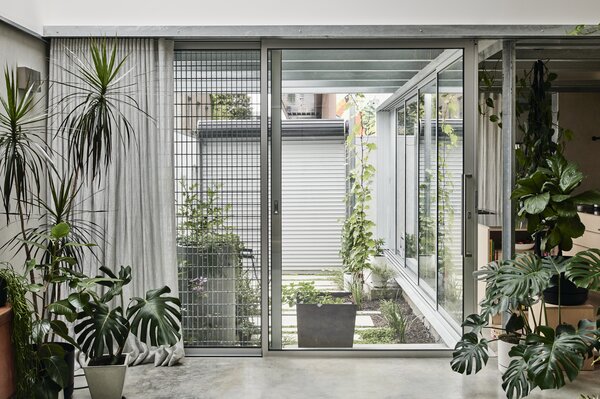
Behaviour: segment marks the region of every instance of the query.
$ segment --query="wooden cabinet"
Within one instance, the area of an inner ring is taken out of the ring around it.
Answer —
[[[7,399],[14,395],[15,390],[14,377],[14,360],[11,339],[12,309],[8,306],[0,307],[0,371],[0,399]]]

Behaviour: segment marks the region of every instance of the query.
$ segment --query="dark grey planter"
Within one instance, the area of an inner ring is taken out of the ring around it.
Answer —
[[[2,307],[6,305],[7,301],[7,284],[4,278],[0,277],[0,307]]]
[[[351,348],[353,345],[357,306],[353,304],[296,304],[297,315],[298,345],[301,348]]]

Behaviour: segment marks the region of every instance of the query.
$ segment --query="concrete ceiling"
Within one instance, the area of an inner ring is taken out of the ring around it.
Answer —
[[[321,50],[283,50],[282,55],[282,89],[284,93],[393,93],[433,60],[443,52],[439,49],[417,50],[413,49],[401,50],[380,49],[366,50]]]

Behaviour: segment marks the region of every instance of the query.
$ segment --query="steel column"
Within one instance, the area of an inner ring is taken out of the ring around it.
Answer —
[[[515,205],[511,197],[515,181],[515,146],[516,126],[515,103],[516,95],[515,91],[516,81],[515,75],[516,69],[515,63],[516,59],[515,42],[511,40],[505,40],[503,44],[502,58],[503,70],[502,103],[502,162],[503,166],[502,183],[502,255],[503,259],[510,259],[514,256],[515,250]]]

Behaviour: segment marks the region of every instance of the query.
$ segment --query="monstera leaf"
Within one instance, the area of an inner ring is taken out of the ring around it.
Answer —
[[[549,286],[549,281],[553,274],[552,270],[544,265],[539,257],[533,254],[524,254],[518,256],[513,260],[507,261],[504,267],[498,283],[501,288],[502,293],[507,297],[514,298],[524,301],[539,296],[540,293]]]
[[[181,337],[179,332],[181,320],[180,305],[180,299],[161,295],[171,292],[170,288],[166,286],[160,289],[147,291],[145,299],[137,297],[131,299],[137,303],[129,305],[127,312],[127,317],[131,324],[131,332],[135,335],[143,342],[153,346],[167,345],[171,346],[176,344]]]
[[[509,354],[512,359],[506,371],[502,377],[502,387],[506,394],[508,399],[519,399],[528,395],[535,387],[535,383],[528,378],[528,364],[525,355],[526,345],[516,345],[510,350]]]
[[[45,343],[40,345],[37,351],[37,355],[44,367],[44,371],[51,380],[59,386],[63,388],[68,385],[68,379],[69,371],[68,366],[64,358],[65,356],[65,351],[60,345],[51,343]]]
[[[132,279],[131,266],[121,266],[117,276],[113,271],[106,267],[103,266],[99,269],[111,279],[107,281],[98,282],[98,284],[103,286],[108,287],[108,291],[107,291],[102,298],[102,302],[108,302],[116,296],[121,295],[123,287],[130,283]]]
[[[600,290],[600,249],[590,249],[579,253],[571,259],[567,266],[566,277],[578,286],[590,289],[596,291]]]
[[[489,358],[488,351],[488,344],[487,340],[483,338],[480,340],[476,333],[470,332],[463,335],[462,339],[456,344],[451,363],[451,368],[455,371],[462,374],[470,374],[479,372],[487,362]]]
[[[115,355],[115,348],[122,348],[128,336],[130,328],[128,320],[123,315],[122,307],[117,307],[111,310],[106,304],[102,303],[90,302],[78,316],[79,321],[75,326],[74,330],[77,335],[77,342],[85,353],[92,359],[96,359],[106,354],[112,357]]]
[[[462,324],[462,328],[463,327],[471,328],[471,332],[478,334],[488,325],[488,318],[480,316],[479,314],[472,314],[467,316]]]
[[[529,334],[526,341],[527,347],[525,351],[525,356],[528,360],[528,371],[529,379],[542,389],[557,389],[565,385],[565,375],[571,381],[575,379],[583,365],[584,356],[588,349],[586,344],[582,337],[575,332],[567,329],[561,329],[562,333],[556,334],[552,328],[544,326],[539,326],[539,333]]]

